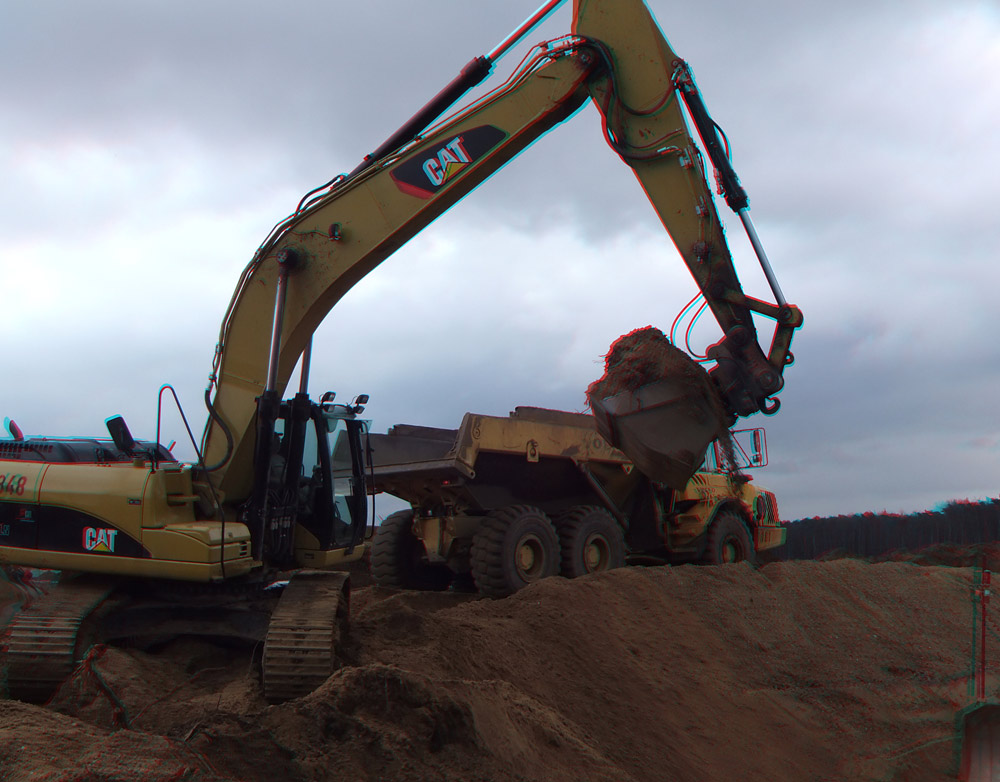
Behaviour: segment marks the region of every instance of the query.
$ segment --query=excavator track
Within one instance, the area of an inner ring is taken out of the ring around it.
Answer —
[[[279,702],[303,696],[313,691],[339,667],[335,652],[345,632],[349,616],[349,574],[341,572],[321,571],[298,571],[285,588],[271,619],[264,645],[262,671],[264,694],[269,702]]]
[[[114,589],[114,582],[104,579],[81,578],[57,584],[48,594],[33,601],[31,605],[21,610],[7,627],[2,638],[3,672],[6,677],[7,690],[11,698],[34,703],[44,703],[73,671],[78,661],[77,649],[81,644],[81,628],[85,622]]]

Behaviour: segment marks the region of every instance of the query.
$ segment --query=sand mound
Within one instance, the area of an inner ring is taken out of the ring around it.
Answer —
[[[456,594],[396,593],[373,586],[356,591],[347,665],[306,698],[273,707],[265,704],[251,671],[251,652],[180,641],[153,654],[97,647],[46,708],[0,701],[0,779],[57,781],[262,780],[617,780],[904,780],[916,782],[953,778],[955,712],[968,701],[972,613],[971,570],[842,560],[719,567],[629,568],[570,581],[553,578],[498,602]]]

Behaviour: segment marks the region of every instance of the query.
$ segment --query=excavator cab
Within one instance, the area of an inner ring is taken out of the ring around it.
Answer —
[[[331,547],[352,549],[361,543],[365,534],[367,503],[367,486],[365,475],[367,434],[370,422],[357,417],[354,406],[336,405],[328,409],[321,407],[318,420],[324,422],[327,435],[325,443],[318,448],[319,463],[314,469],[330,476],[331,513],[330,518]],[[329,467],[323,464],[325,454],[329,454]]]
[[[282,567],[319,567],[333,564],[330,558],[340,559],[351,554],[364,538],[367,503],[365,476],[365,438],[368,422],[357,417],[360,405],[333,404],[333,394],[327,394],[319,405],[300,395],[281,403],[275,420],[266,483],[269,489],[261,507],[247,509],[259,519],[261,555],[264,561]]]

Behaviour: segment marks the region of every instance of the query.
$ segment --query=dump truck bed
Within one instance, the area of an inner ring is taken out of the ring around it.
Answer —
[[[602,491],[610,491],[616,504],[633,489],[639,475],[631,475],[631,464],[625,455],[610,446],[598,432],[591,415],[520,406],[506,418],[466,413],[458,430],[406,425],[393,426],[387,434],[371,434],[374,489],[405,499],[417,508],[435,498],[479,511],[510,504],[527,503],[549,510],[557,510],[568,504],[593,501],[596,475]]]

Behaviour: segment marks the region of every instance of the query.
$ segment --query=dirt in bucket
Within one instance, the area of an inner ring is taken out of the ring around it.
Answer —
[[[706,370],[686,353],[675,346],[661,330],[651,325],[632,331],[616,340],[605,357],[605,373],[601,378],[589,385],[586,394],[592,409],[594,400],[601,400],[623,392],[636,391],[642,386],[666,379],[678,381],[688,389],[691,397],[707,399],[720,424],[717,436],[725,462],[723,466],[733,481],[741,474],[736,460],[734,443],[725,422],[730,419],[718,390]]]

